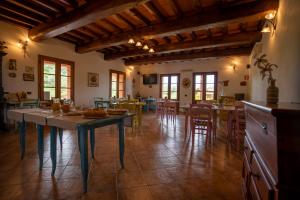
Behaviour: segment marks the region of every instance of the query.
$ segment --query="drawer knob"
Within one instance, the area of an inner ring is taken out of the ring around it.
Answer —
[[[259,179],[260,177],[260,175],[252,172],[251,171],[251,175],[256,178]]]
[[[267,135],[267,129],[268,127],[266,123],[264,121],[263,123],[262,121],[261,126],[264,130],[266,133]]]

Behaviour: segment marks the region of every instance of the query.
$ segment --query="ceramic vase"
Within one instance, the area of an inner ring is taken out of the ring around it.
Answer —
[[[270,83],[269,87],[267,89],[267,104],[277,104],[278,102],[279,90],[277,86],[276,88],[276,80],[274,79],[275,80],[271,80]]]

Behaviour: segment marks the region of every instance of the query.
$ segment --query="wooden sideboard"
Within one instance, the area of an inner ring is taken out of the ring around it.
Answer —
[[[243,190],[245,199],[260,199],[264,200],[279,199],[300,199],[300,104],[284,103],[279,103],[276,107],[268,106],[262,103],[256,102],[245,102],[246,131],[244,147],[243,178]]]

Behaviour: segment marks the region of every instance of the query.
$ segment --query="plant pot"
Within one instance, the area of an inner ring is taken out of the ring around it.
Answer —
[[[278,86],[277,88],[275,84],[276,80],[271,80],[270,85],[267,89],[267,104],[277,104],[278,102],[279,91]]]

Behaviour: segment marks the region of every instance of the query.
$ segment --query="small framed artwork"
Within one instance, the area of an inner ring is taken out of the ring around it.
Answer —
[[[23,74],[23,81],[34,81],[34,74],[24,73]]]
[[[99,87],[99,73],[90,73],[89,71],[88,76],[88,87]]]
[[[8,75],[9,77],[14,78],[16,77],[16,73],[14,72],[9,72]]]
[[[16,59],[9,59],[9,63],[8,68],[10,70],[17,70]]]
[[[34,68],[31,66],[25,66],[25,73],[32,74],[34,74]]]

